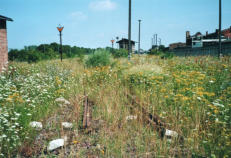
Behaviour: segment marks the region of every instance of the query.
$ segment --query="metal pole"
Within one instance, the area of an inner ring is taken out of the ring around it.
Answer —
[[[140,40],[141,28],[141,20],[137,20],[139,21],[139,37],[138,42],[139,40],[138,50],[138,54],[140,54]]]
[[[159,38],[159,45],[161,45],[161,38]]]
[[[62,51],[62,34],[60,30],[59,34],[60,32],[60,49],[61,61],[62,62],[63,57],[62,56],[63,52]]]
[[[157,38],[158,40],[158,35],[156,33],[156,46],[158,46],[158,41]]]
[[[221,0],[219,0],[219,50],[218,57],[219,59],[222,53],[221,40],[221,33],[222,35],[221,31],[222,19],[222,4]]]
[[[128,60],[132,59],[131,58],[131,52],[132,54],[131,49],[131,0],[129,0],[129,17],[128,21],[129,19],[128,33],[128,41],[129,39],[128,44],[128,54],[129,52]]]

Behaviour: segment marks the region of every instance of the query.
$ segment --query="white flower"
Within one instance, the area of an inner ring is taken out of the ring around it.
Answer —
[[[216,106],[224,108],[225,106],[222,104],[215,102],[211,103]]]

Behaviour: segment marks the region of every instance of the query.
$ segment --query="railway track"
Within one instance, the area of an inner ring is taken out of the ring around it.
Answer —
[[[165,136],[170,137],[172,137],[168,135],[165,133],[169,133],[166,131],[172,131],[168,124],[167,124],[157,115],[149,113],[142,105],[141,101],[135,96],[128,94],[127,95],[128,99],[131,104],[129,104],[131,109],[136,111],[142,115],[142,118],[144,118],[144,122],[145,121],[152,125],[152,126],[158,133],[161,139],[163,139]],[[177,138],[182,146],[184,143],[184,137],[178,134]]]
[[[90,101],[88,97],[89,96],[85,96],[84,101],[84,107],[83,122],[83,129],[90,129],[92,120],[92,110],[93,102]]]

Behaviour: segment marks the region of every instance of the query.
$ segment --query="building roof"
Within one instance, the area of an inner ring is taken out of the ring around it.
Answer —
[[[0,20],[13,21],[13,19],[0,15]]]
[[[122,39],[116,42],[117,43],[128,43],[129,40],[124,38],[122,38]],[[131,40],[131,43],[134,44],[136,44],[134,43],[136,42]]]

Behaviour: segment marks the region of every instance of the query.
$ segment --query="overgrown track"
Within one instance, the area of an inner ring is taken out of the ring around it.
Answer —
[[[88,96],[85,96],[84,103],[84,107],[83,122],[83,129],[89,129],[91,125],[92,117],[92,109],[91,109],[93,105],[93,102],[89,101],[89,100]]]
[[[142,118],[144,118],[144,122],[145,121],[152,125],[154,129],[158,132],[161,139],[163,139],[165,135],[167,129],[171,129],[165,122],[161,120],[161,118],[157,115],[149,113],[142,105],[141,101],[135,96],[133,96],[129,94],[127,94],[128,100],[132,103],[127,105],[131,105],[131,109],[132,109],[136,111],[141,112]],[[179,135],[178,137],[179,143],[183,145],[184,141],[184,137]]]

